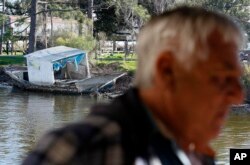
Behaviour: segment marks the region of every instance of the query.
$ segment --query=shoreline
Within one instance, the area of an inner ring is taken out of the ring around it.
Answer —
[[[110,89],[104,92],[100,93],[91,93],[90,96],[95,96],[93,97],[101,96],[111,98],[111,99],[116,97],[122,94],[128,90],[132,85],[133,80],[133,76],[128,73],[126,73],[128,74],[122,77],[117,79],[115,85]],[[12,80],[4,71],[4,67],[0,66],[0,84],[8,86],[14,86],[11,84],[13,84]],[[21,67],[19,66],[7,66],[5,67],[9,67],[12,69],[17,69]],[[100,74],[107,74],[109,73],[105,72],[99,71]],[[95,75],[97,73],[92,73],[92,75]]]

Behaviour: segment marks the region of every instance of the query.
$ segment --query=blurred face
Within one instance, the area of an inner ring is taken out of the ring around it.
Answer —
[[[177,137],[185,138],[185,140],[199,144],[200,143],[206,143],[217,136],[224,122],[229,110],[230,105],[241,103],[243,98],[243,94],[239,79],[241,74],[241,69],[237,57],[237,46],[231,43],[226,43],[213,36],[209,39],[210,51],[208,58],[204,61],[198,61],[192,69],[188,71],[184,69],[178,64],[174,65],[173,80],[174,84],[170,94],[166,95],[162,94],[162,103],[168,111],[162,112],[161,116],[168,116],[164,120]]]

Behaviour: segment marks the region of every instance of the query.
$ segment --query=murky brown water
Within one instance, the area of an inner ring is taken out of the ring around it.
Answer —
[[[88,108],[92,105],[97,102],[95,99],[89,97],[83,96],[71,96],[46,94],[42,94],[27,92],[17,91],[13,91],[12,88],[6,88],[6,86],[0,86],[0,155],[0,165],[20,164],[24,156],[32,147],[39,138],[49,129],[59,127],[69,122],[73,122],[82,119],[88,112]]]
[[[49,129],[59,127],[69,122],[80,120],[88,113],[88,107],[89,107],[98,101],[90,97],[78,96],[70,96],[60,95],[44,94],[16,91],[12,91],[12,88],[0,85],[0,165],[16,164],[20,164],[23,158],[41,136]],[[231,115],[225,128],[218,139],[213,143],[218,155],[218,164],[227,164],[229,159],[229,148],[250,148],[250,115]],[[106,102],[107,100],[100,100],[97,102]]]
[[[218,139],[215,140],[212,144],[216,150],[217,154],[217,164],[223,165],[228,164],[229,164],[229,149],[232,148],[237,148],[242,149],[246,148],[250,149],[250,114],[233,115],[231,114],[227,123],[225,127],[221,133]]]

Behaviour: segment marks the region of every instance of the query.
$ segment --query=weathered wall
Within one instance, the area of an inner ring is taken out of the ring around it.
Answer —
[[[30,59],[27,59],[28,71],[29,81],[32,83],[40,85],[50,85],[54,84],[55,80],[54,79],[54,73],[52,64],[50,62],[44,61],[38,59],[34,60]]]

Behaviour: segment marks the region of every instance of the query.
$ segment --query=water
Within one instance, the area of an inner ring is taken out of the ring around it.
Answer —
[[[231,114],[227,123],[225,127],[219,136],[219,138],[215,140],[212,144],[212,146],[216,149],[218,162],[216,163],[222,165],[229,164],[229,149],[232,148],[236,148],[243,149],[247,148],[250,149],[250,115],[233,115]]]
[[[22,160],[28,151],[34,146],[36,141],[49,129],[59,127],[69,122],[72,122],[80,120],[84,118],[88,112],[88,108],[95,103],[96,103],[96,99],[84,96],[72,96],[45,94],[41,94],[28,92],[18,91],[12,91],[12,87],[0,86],[0,155],[0,165],[16,164],[20,164]]]
[[[79,96],[72,96],[34,93],[19,91],[13,91],[11,87],[1,86],[0,84],[0,165],[20,164],[27,153],[34,146],[36,142],[48,129],[60,127],[67,123],[81,120],[89,113],[88,108],[97,102],[95,99],[89,97]],[[250,115],[230,115],[228,122],[217,140],[212,143],[217,153],[218,164],[228,164],[229,156],[229,148],[250,148]],[[101,101],[105,102],[108,100],[101,100]]]

